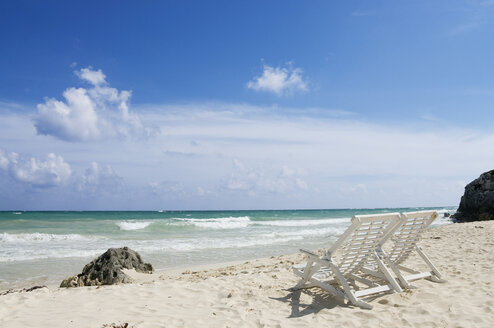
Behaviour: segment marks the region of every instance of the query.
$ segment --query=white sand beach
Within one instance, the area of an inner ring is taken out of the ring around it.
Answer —
[[[427,231],[420,245],[442,272],[447,282],[439,283],[423,280],[412,282],[418,288],[398,294],[384,294],[373,298],[370,303],[374,306],[372,310],[364,310],[337,300],[319,288],[315,288],[294,292],[288,290],[297,283],[297,278],[291,271],[292,264],[305,261],[301,254],[296,254],[211,267],[190,268],[186,270],[159,272],[152,275],[135,274],[136,284],[64,289],[54,287],[37,289],[30,292],[15,292],[0,296],[0,327],[102,327],[114,323],[118,325],[127,323],[129,327],[371,327],[492,327],[494,318],[494,221],[485,221],[447,225]],[[420,260],[414,256],[407,263],[411,266],[425,268]]]

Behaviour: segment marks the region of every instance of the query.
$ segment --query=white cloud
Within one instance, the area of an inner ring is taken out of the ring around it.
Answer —
[[[267,207],[277,206],[342,207],[410,205],[414,206],[456,204],[463,191],[461,187],[447,181],[467,180],[490,168],[494,159],[494,151],[487,151],[494,140],[494,134],[450,125],[445,119],[437,127],[418,118],[398,125],[392,122],[371,123],[360,120],[355,116],[343,119],[310,114],[304,116],[302,112],[285,116],[286,108],[261,107],[236,105],[199,104],[183,106],[164,106],[157,114],[143,115],[143,119],[152,119],[165,132],[156,142],[171,143],[174,151],[193,152],[201,156],[201,164],[197,166],[197,158],[185,159],[171,163],[167,160],[167,171],[179,181],[183,181],[186,188],[192,188],[194,180],[200,179],[201,187],[215,190],[214,185],[219,182],[218,197],[224,199],[224,204],[234,204],[240,208],[268,203]],[[368,194],[361,188],[354,188],[353,195],[341,196],[340,187],[357,186],[360,182],[366,186]],[[201,146],[196,148],[190,144],[190,139],[199,142]],[[210,199],[218,207],[222,208],[220,199]],[[408,191],[414,191],[414,198],[404,194]],[[290,184],[284,181],[284,177],[291,177]],[[378,194],[380,189],[386,191],[387,195]],[[353,180],[350,176],[363,176]],[[151,154],[142,157],[150,160]],[[447,186],[447,191],[438,190]],[[249,194],[248,203],[243,203]]]
[[[89,68],[84,68],[74,73],[83,80],[91,84],[91,88],[70,88],[64,91],[63,96],[66,101],[60,101],[53,98],[46,99],[44,103],[37,105],[38,113],[35,119],[35,126],[38,134],[49,135],[68,141],[76,141],[99,140],[104,138],[123,137],[142,137],[150,134],[150,129],[146,129],[142,124],[139,117],[129,111],[129,100],[131,95],[131,91],[122,91],[109,87],[105,76],[101,70],[93,70]]]
[[[308,183],[305,181],[299,178],[296,178],[295,180],[296,184],[300,189],[307,190],[308,188]]]
[[[10,111],[15,113],[15,112],[27,110],[28,108],[27,106],[17,103],[13,102],[9,102],[1,101],[0,99],[0,110],[3,111],[7,112]]]
[[[99,68],[97,71],[90,68],[84,68],[79,71],[74,72],[80,77],[80,78],[96,86],[99,85],[106,84],[106,75]]]
[[[71,175],[72,172],[69,164],[65,162],[63,158],[52,153],[48,154],[45,161],[33,157],[27,158],[21,156],[17,153],[13,152],[9,153],[0,150],[0,170],[6,171],[12,179],[18,182],[29,184],[34,187],[38,187],[42,188],[58,186],[65,184]]]
[[[420,118],[427,121],[436,122],[440,122],[441,120],[437,117],[433,115],[427,113],[420,115]]]
[[[343,189],[342,192],[347,191],[351,192],[352,193],[358,192],[363,193],[368,193],[368,190],[366,185],[362,183],[359,183],[355,185],[350,185]]]
[[[4,154],[2,150],[0,150],[0,169],[5,170],[7,169],[9,164],[9,160],[5,154]]]
[[[214,193],[210,190],[207,190],[200,186],[199,185],[196,189],[197,195],[202,196],[206,196],[211,195]]]
[[[224,184],[224,188],[228,190],[246,192],[249,196],[254,196],[258,193],[280,193],[293,192],[300,189],[304,190],[308,189],[308,185],[306,181],[302,180],[297,172],[302,170],[296,170],[285,165],[280,168],[266,167],[247,167],[244,163],[237,159],[233,159],[233,163],[234,169]]]
[[[164,197],[179,197],[185,195],[185,190],[184,186],[181,182],[173,181],[165,181],[159,182],[153,181],[148,184],[149,189],[150,188],[153,195]]]
[[[275,93],[279,96],[293,93],[297,91],[302,92],[308,91],[308,84],[302,76],[303,72],[300,68],[292,68],[290,64],[286,67],[272,67],[264,64],[262,75],[255,78],[247,83],[248,88],[258,91],[263,91]]]
[[[0,114],[0,139],[11,148],[46,162],[45,153],[61,154],[71,166],[73,172],[62,194],[59,188],[45,191],[45,204],[51,204],[53,208],[80,206],[102,209],[128,208],[132,206],[148,209],[294,208],[365,207],[456,205],[463,191],[465,183],[477,177],[482,172],[491,169],[494,162],[494,134],[489,131],[473,130],[452,125],[445,119],[438,124],[432,124],[417,117],[416,121],[371,123],[360,120],[357,115],[335,118],[312,113],[304,114],[303,109],[287,112],[287,108],[263,107],[240,104],[203,104],[167,105],[139,109],[143,123],[151,122],[162,129],[163,133],[153,138],[133,140],[124,144],[116,138],[103,143],[67,143],[36,137],[31,126],[26,124],[27,115]],[[8,173],[9,158],[5,155],[0,158],[0,180],[19,187],[15,199],[27,199],[24,185]],[[113,187],[102,187],[112,172],[119,177]],[[31,199],[34,208],[42,202],[37,191]],[[92,161],[99,163],[111,163],[111,169],[101,164],[87,166]],[[86,197],[81,206],[80,197]],[[118,182],[126,181],[120,188]]]
[[[123,178],[116,174],[113,168],[109,165],[102,166],[96,162],[92,162],[90,167],[85,170],[84,173],[80,179],[78,186],[78,190],[95,194],[108,193],[112,193],[118,197],[119,192],[121,192],[123,185]]]

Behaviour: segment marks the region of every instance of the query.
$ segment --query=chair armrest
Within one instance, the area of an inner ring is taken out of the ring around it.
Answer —
[[[300,249],[300,252],[305,253],[307,256],[312,257],[316,259],[320,259],[320,256],[313,252],[305,249]]]

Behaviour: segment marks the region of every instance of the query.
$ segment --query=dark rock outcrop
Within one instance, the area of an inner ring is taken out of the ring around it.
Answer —
[[[461,199],[459,207],[453,217],[459,221],[493,220],[494,220],[494,170],[492,170],[479,175],[481,176],[468,184],[465,188],[465,192]]]
[[[144,263],[138,253],[126,247],[121,248],[110,248],[103,254],[86,265],[83,269],[82,273],[67,278],[61,283],[60,287],[70,287],[91,286],[108,285],[132,282],[132,278],[125,274],[121,269],[134,269],[139,272],[146,273],[152,273],[154,270],[150,263]]]

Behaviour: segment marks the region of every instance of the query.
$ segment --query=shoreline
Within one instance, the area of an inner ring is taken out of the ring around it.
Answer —
[[[160,213],[146,214],[130,212],[120,213],[113,212],[97,215],[71,212],[54,215],[43,213],[29,213],[0,218],[0,245],[0,290],[41,285],[55,286],[67,277],[79,273],[86,264],[110,248],[128,247],[138,252],[145,261],[151,263],[158,270],[186,270],[197,265],[224,264],[234,261],[246,261],[258,258],[297,253],[300,248],[315,249],[326,247],[329,238],[334,241],[349,226],[351,216],[359,213],[352,211],[326,210],[318,214],[313,211],[298,211],[288,214],[279,212],[251,211],[244,214],[225,212],[215,214],[205,213],[198,214],[184,213],[178,216]],[[448,224],[449,220],[441,217],[436,224]],[[453,209],[441,208],[438,212],[451,213]],[[361,214],[375,214],[368,211],[359,210]],[[390,207],[386,212],[399,210]]]
[[[230,261],[226,261],[210,263],[203,263],[195,265],[183,264],[167,268],[159,269],[152,274],[146,274],[140,273],[130,270],[123,270],[130,276],[135,280],[134,284],[143,282],[144,281],[152,280],[156,275],[178,275],[184,272],[195,272],[217,270],[225,268],[253,262],[267,262],[276,258],[286,257],[291,258],[301,254],[297,252],[295,253],[283,254],[275,256],[255,258],[250,258]],[[45,286],[50,289],[57,289],[62,281],[61,279],[59,283],[49,282],[40,282],[44,280],[44,278],[39,278],[40,284],[29,282],[23,282],[7,288],[0,288],[0,293],[3,293],[9,290],[18,290],[27,289],[38,286]],[[78,272],[70,273],[67,276],[78,274],[88,262],[83,264]],[[313,250],[311,251],[322,253],[327,248],[322,248]],[[437,226],[432,226],[428,228],[430,230],[439,228],[445,225],[441,225]],[[468,222],[459,222],[453,223],[453,222],[449,224],[462,224]],[[146,276],[153,277],[153,278],[146,278]],[[330,246],[328,243],[328,249]],[[29,279],[34,280],[35,278]]]
[[[288,291],[299,280],[291,271],[292,263],[305,262],[302,254],[281,255],[276,257],[199,266],[159,271],[151,275],[143,274],[148,278],[132,284],[95,287],[63,288],[44,288],[28,292],[14,293],[0,296],[0,327],[101,327],[105,324],[116,324],[129,323],[129,327],[181,327],[185,326],[218,327],[302,327],[327,326],[327,322],[350,327],[392,327],[398,325],[406,327],[489,327],[494,320],[494,262],[489,254],[494,253],[494,221],[478,221],[441,226],[427,231],[419,244],[445,277],[446,283],[436,283],[421,279],[412,284],[419,288],[396,294],[381,294],[370,300],[375,309],[363,310],[337,300],[317,287],[295,292]],[[418,268],[424,268],[416,255],[412,256],[407,263]]]
[[[133,283],[127,284],[119,284],[122,286],[142,283],[154,279],[158,276],[165,275],[177,276],[187,272],[200,272],[218,270],[222,270],[228,267],[232,267],[249,264],[254,262],[265,263],[277,258],[288,257],[293,257],[299,255],[298,253],[292,253],[290,254],[284,254],[276,256],[239,260],[200,264],[191,266],[189,265],[183,265],[162,269],[156,270],[152,274],[140,273],[133,270],[124,269],[123,271],[135,280]],[[62,281],[58,283],[22,283],[6,288],[0,288],[0,294],[10,290],[17,290],[28,289],[33,287],[42,286],[46,287],[51,290],[58,289],[67,289],[59,286]],[[86,286],[77,288],[87,288],[96,287],[98,286]],[[80,271],[72,274],[74,275],[80,273]],[[106,287],[110,285],[103,285],[100,287]],[[84,265],[80,268],[82,269]]]
[[[137,272],[134,270],[125,269],[122,271],[134,279],[134,282],[129,284],[122,284],[114,285],[112,286],[122,286],[145,283],[158,279],[163,276],[175,276],[216,271],[223,271],[227,268],[237,267],[252,264],[267,265],[271,261],[277,259],[282,259],[287,258],[287,260],[293,257],[297,257],[302,254],[295,253],[269,257],[240,260],[196,265],[192,266],[180,266],[157,270],[151,274]],[[62,289],[68,289],[64,287],[59,287],[61,280],[59,284],[49,283],[43,285],[41,284],[28,284],[15,286],[11,288],[0,289],[0,294],[10,290],[18,290],[27,289],[35,287],[46,287],[51,290]],[[83,287],[76,287],[79,288],[96,288],[99,286],[85,286]],[[100,288],[108,287],[113,285],[103,285]]]

